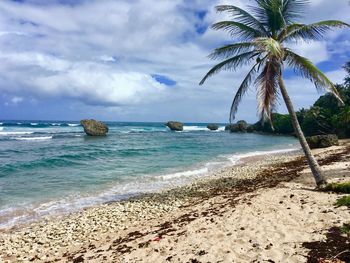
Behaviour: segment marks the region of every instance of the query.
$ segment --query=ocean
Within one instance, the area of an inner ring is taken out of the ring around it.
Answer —
[[[209,131],[205,124],[191,123],[185,124],[183,132],[172,132],[162,123],[107,122],[110,129],[107,137],[87,137],[78,122],[56,121],[0,121],[0,228],[10,227],[45,216],[50,216],[75,211],[90,206],[123,199],[142,193],[151,192],[190,182],[196,178],[208,175],[220,168],[237,163],[242,157],[273,152],[282,152],[299,148],[297,140],[292,137],[260,135],[256,134],[238,134],[225,132],[223,123],[217,131]]]

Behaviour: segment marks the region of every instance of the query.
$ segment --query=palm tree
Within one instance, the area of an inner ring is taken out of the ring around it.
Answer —
[[[345,85],[350,87],[350,61],[349,61],[345,64],[344,68],[345,70],[348,74],[345,79],[345,83],[344,83]]]
[[[236,6],[228,5],[220,5],[215,8],[219,12],[225,12],[232,16],[232,20],[219,22],[212,25],[213,30],[225,30],[237,41],[216,49],[209,57],[213,59],[223,60],[211,69],[200,82],[200,86],[210,77],[222,70],[235,70],[239,67],[250,64],[252,66],[235,94],[230,111],[230,122],[234,120],[238,105],[252,82],[256,85],[258,106],[258,112],[262,121],[271,120],[271,113],[275,108],[278,96],[281,93],[290,115],[294,129],[304,152],[318,187],[327,183],[316,160],[312,154],[302,131],[282,77],[283,71],[285,65],[291,68],[300,75],[311,80],[319,91],[330,91],[342,102],[334,85],[310,60],[299,55],[285,45],[293,41],[304,41],[321,39],[328,30],[335,28],[350,27],[345,22],[330,20],[309,24],[296,23],[295,21],[301,17],[308,3],[308,0],[253,0],[254,5],[249,6],[249,12]]]

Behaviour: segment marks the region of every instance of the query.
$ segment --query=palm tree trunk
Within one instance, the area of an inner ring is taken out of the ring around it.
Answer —
[[[280,76],[278,82],[279,80],[279,84],[282,95],[290,115],[294,130],[298,138],[305,155],[315,180],[318,187],[320,187],[326,184],[326,181],[321,170],[321,169],[312,153],[299,124],[293,105],[283,81],[282,76]]]

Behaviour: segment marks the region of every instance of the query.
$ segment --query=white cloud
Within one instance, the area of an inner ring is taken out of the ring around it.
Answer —
[[[325,41],[319,42],[321,41],[312,41],[308,42],[299,42],[294,44],[294,43],[289,45],[291,49],[300,55],[306,57],[316,64],[322,62],[326,61],[330,59],[330,55],[327,49],[327,44]]]
[[[206,30],[203,35],[196,32],[196,25],[203,26],[209,25],[224,18],[224,14],[217,14],[214,9],[215,5],[229,3],[244,6],[247,1],[239,0],[165,0],[159,1],[143,0],[133,1],[125,0],[83,1],[73,5],[61,5],[51,1],[32,0],[27,2],[0,1],[0,91],[8,93],[10,97],[22,97],[25,92],[39,101],[48,98],[66,98],[89,105],[114,106],[103,110],[115,119],[115,111],[126,120],[137,115],[143,119],[162,120],[170,118],[177,118],[190,121],[201,120],[213,121],[226,120],[232,96],[246,73],[247,68],[234,72],[223,73],[208,81],[205,86],[199,87],[198,82],[214,63],[206,57],[211,50],[229,39],[225,33]],[[308,57],[315,63],[325,62],[350,50],[347,41],[338,42],[343,52],[337,48],[337,43],[325,41],[298,44],[293,46],[296,51]],[[311,0],[313,5],[306,17],[308,23],[327,18],[340,18],[350,22],[350,12],[345,12],[347,0],[332,1],[324,0]],[[255,119],[255,96],[253,90],[242,103],[239,118]],[[152,74],[164,75],[176,81],[176,85],[170,88],[160,84],[151,77]],[[317,94],[305,94],[300,90],[298,94],[292,91],[293,97],[302,94],[302,106],[310,105]],[[340,33],[326,36],[334,42]],[[207,12],[203,20],[196,14],[201,11]],[[341,79],[339,73],[332,73],[336,79]],[[143,110],[139,112],[141,105]]]
[[[22,32],[10,31],[0,31],[0,37],[10,35],[14,35],[23,36],[26,34]]]
[[[53,96],[73,98],[82,100],[89,104],[100,105],[125,105],[138,103],[142,100],[148,102],[160,97],[165,89],[164,85],[157,82],[149,75],[142,73],[129,71],[125,72],[117,70],[105,65],[92,62],[73,62],[46,55],[33,53],[5,54],[0,53],[0,57],[10,73],[6,75],[14,82],[16,82],[20,85],[12,86],[7,86],[3,87],[9,91],[14,89],[18,92],[24,92],[29,87],[31,87],[31,92],[40,96]],[[20,70],[14,71],[19,62],[21,66],[21,70],[35,68],[34,76],[18,77],[22,74]]]
[[[18,97],[16,96],[12,98],[11,101],[13,104],[17,104],[23,101],[23,98],[22,97]]]

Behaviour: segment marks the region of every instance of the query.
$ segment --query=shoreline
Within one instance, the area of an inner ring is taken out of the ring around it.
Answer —
[[[5,232],[15,228],[19,228],[24,227],[42,220],[48,220],[55,217],[62,217],[90,208],[102,205],[106,203],[121,202],[146,194],[158,193],[191,184],[196,181],[210,177],[224,169],[245,163],[255,159],[264,159],[268,156],[272,156],[284,153],[289,155],[298,153],[301,150],[297,148],[287,148],[276,150],[261,150],[244,153],[224,154],[225,161],[217,162],[218,156],[214,159],[189,167],[185,170],[172,173],[145,176],[140,180],[153,178],[164,185],[155,186],[143,192],[122,193],[116,196],[113,195],[113,189],[117,186],[109,186],[107,189],[99,191],[93,194],[86,195],[70,200],[59,199],[55,201],[51,201],[39,204],[31,208],[32,212],[23,212],[19,209],[15,210],[12,218],[8,215],[2,215],[3,219],[10,218],[8,221],[0,223],[0,232]],[[103,201],[104,197],[112,194],[111,200]],[[209,166],[214,163],[213,167]],[[84,202],[89,204],[84,205]],[[54,210],[51,211],[51,206]],[[51,204],[49,207],[47,204]]]
[[[125,201],[109,203],[95,207],[88,208],[58,219],[38,222],[17,230],[3,231],[0,240],[0,255],[5,255],[2,260],[31,260],[41,262],[57,259],[61,262],[73,261],[78,258],[84,258],[92,262],[99,262],[95,256],[100,254],[106,257],[106,262],[135,262],[130,259],[137,256],[133,251],[152,254],[143,262],[152,262],[152,256],[159,255],[157,251],[149,251],[149,246],[160,244],[165,237],[174,242],[173,232],[177,233],[177,239],[183,238],[188,226],[196,222],[212,224],[211,219],[216,220],[235,210],[235,206],[251,207],[252,199],[260,191],[266,192],[275,188],[281,183],[287,183],[300,177],[306,162],[295,153],[290,155],[248,157],[243,164],[224,168],[211,176],[199,179],[189,185],[179,187],[159,193],[144,194]],[[340,151],[345,148],[340,146],[317,151],[318,155],[325,160],[323,164],[334,163],[335,154],[331,155],[332,151]],[[103,249],[104,253],[97,253],[96,248],[108,245],[115,248],[111,250]],[[138,239],[137,249],[129,245]],[[193,210],[201,210],[200,216],[197,212]],[[193,228],[200,232],[200,228]],[[140,242],[145,239],[149,241]]]

